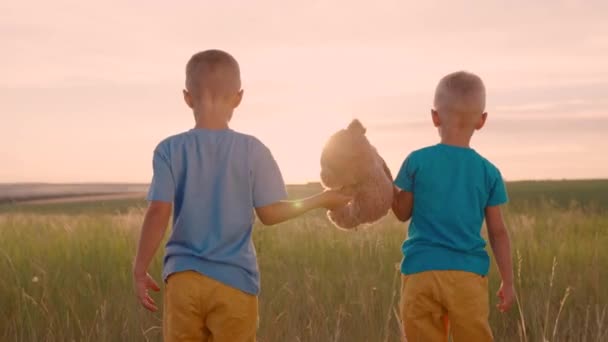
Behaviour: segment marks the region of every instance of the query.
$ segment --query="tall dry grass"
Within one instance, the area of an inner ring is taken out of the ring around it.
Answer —
[[[12,213],[0,216],[0,296],[0,341],[160,341],[161,315],[144,312],[137,304],[132,293],[130,268],[142,214],[140,209],[123,214],[65,215]],[[370,228],[352,232],[338,231],[328,224],[322,213],[316,212],[297,220],[272,228],[257,227],[255,238],[262,275],[262,293],[260,297],[260,314],[259,341],[400,341],[400,329],[395,309],[399,299],[399,279],[396,265],[400,260],[400,246],[406,233],[405,226],[389,218]],[[547,204],[523,209],[507,210],[506,217],[512,235],[516,269],[517,307],[505,315],[492,310],[490,320],[497,341],[608,341],[608,215],[601,212],[589,212],[575,206],[564,210]],[[494,295],[500,283],[494,266],[490,275],[492,306],[496,303]],[[158,279],[161,258],[158,254],[151,271]]]

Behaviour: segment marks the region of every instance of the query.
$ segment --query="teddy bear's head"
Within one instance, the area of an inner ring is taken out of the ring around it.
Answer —
[[[321,157],[321,180],[325,187],[333,189],[354,185],[366,179],[371,169],[370,167],[375,161],[375,151],[373,147],[365,136],[366,130],[359,120],[354,119],[347,128],[339,131],[331,136],[323,149]]]

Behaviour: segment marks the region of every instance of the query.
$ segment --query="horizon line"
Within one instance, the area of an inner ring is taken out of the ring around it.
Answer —
[[[151,182],[144,182],[100,181],[69,182],[52,182],[30,181],[25,181],[23,182],[0,182],[0,186],[7,185],[57,185],[55,186],[64,185],[126,185],[149,186]],[[599,177],[581,178],[573,177],[575,178],[567,178],[555,178],[521,179],[512,180],[504,179],[505,183],[524,182],[537,182],[560,181],[608,181],[608,177],[603,178]],[[318,181],[296,182],[285,182],[285,186],[292,186],[321,184],[321,181],[317,180]]]

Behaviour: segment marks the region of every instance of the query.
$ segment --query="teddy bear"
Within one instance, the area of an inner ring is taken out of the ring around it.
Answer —
[[[355,119],[350,123],[348,127],[333,134],[326,143],[321,154],[321,183],[327,189],[337,190],[353,197],[349,203],[342,207],[328,211],[327,215],[332,223],[342,229],[352,229],[364,224],[369,224],[378,220],[387,214],[392,205],[394,190],[391,174],[384,161],[366,137],[366,129],[359,120]]]

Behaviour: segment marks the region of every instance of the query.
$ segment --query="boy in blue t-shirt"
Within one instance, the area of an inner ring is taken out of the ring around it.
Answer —
[[[170,216],[173,209],[173,228],[166,246],[162,278],[166,282],[164,297],[163,330],[164,341],[209,341],[220,342],[255,341],[258,316],[259,273],[252,237],[254,210],[262,223],[272,225],[288,220],[315,208],[334,208],[346,204],[350,198],[333,191],[327,191],[301,201],[286,201],[287,194],[280,171],[268,148],[254,137],[233,131],[228,126],[234,110],[241,103],[242,95],[239,65],[230,54],[217,50],[208,50],[193,55],[186,67],[186,88],[183,92],[185,101],[192,110],[196,124],[193,129],[163,140],[155,149],[153,160],[153,178],[148,196],[149,205],[144,221],[133,271],[137,296],[142,305],[149,310],[156,311],[157,307],[147,290],[159,291],[159,287],[146,271],[164,236]]]
[[[446,341],[448,336],[448,323],[454,342],[493,341],[492,333],[488,323],[489,306],[487,274],[489,267],[489,257],[485,249],[486,243],[481,235],[482,224],[485,217],[490,243],[503,281],[498,292],[499,300],[498,309],[502,312],[509,310],[515,298],[509,237],[502,218],[500,206],[508,201],[505,186],[499,170],[469,146],[474,131],[482,128],[486,121],[484,84],[478,76],[465,72],[456,72],[443,77],[436,88],[432,121],[441,138],[441,143],[412,152],[405,160],[395,180],[396,189],[393,211],[402,222],[411,218],[407,238],[403,244],[402,279],[400,314],[408,342]]]

